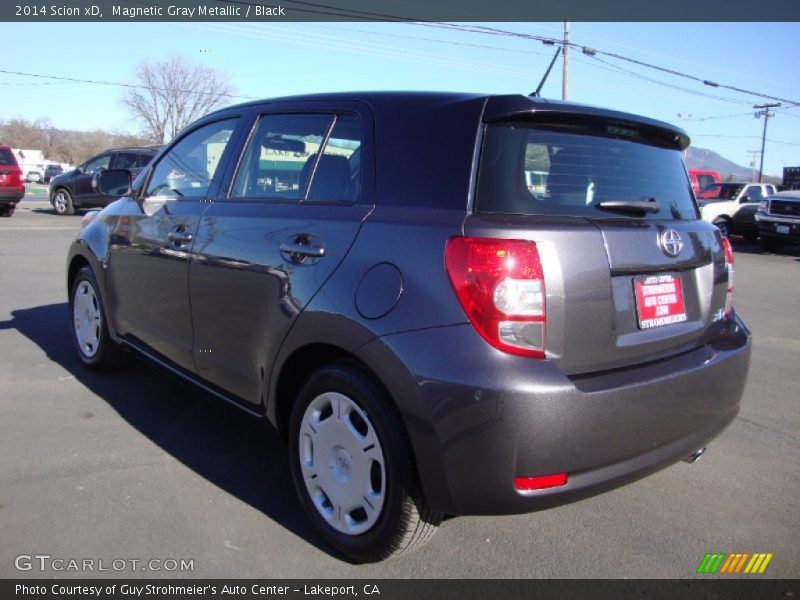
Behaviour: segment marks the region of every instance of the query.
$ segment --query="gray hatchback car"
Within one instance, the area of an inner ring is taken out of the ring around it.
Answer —
[[[635,480],[682,459],[695,458],[737,415],[749,364],[750,334],[733,309],[733,254],[714,226],[701,220],[681,158],[688,136],[672,125],[624,113],[518,95],[496,96],[444,93],[349,93],[280,98],[230,107],[204,117],[179,134],[131,184],[128,171],[107,170],[96,178],[99,191],[124,197],[90,217],[69,251],[67,275],[73,338],[80,359],[90,368],[111,369],[133,352],[275,427],[286,438],[296,493],[315,528],[334,547],[354,561],[377,561],[425,542],[445,515],[511,514],[539,510],[583,498]]]

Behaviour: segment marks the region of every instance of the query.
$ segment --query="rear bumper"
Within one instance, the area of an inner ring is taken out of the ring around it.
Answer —
[[[25,193],[24,185],[19,187],[7,188],[0,189],[0,204],[4,205],[11,204],[16,204],[24,197]]]
[[[386,336],[366,345],[358,355],[379,372],[405,418],[426,497],[434,508],[450,514],[503,514],[529,512],[567,503],[625,484],[689,456],[722,431],[737,415],[749,365],[750,335],[739,319],[728,323],[723,334],[711,345],[656,363],[579,378],[568,378],[551,362],[520,358],[497,352],[479,339],[469,324]],[[543,475],[568,472],[568,483],[562,487],[520,493],[513,485],[514,477]]]

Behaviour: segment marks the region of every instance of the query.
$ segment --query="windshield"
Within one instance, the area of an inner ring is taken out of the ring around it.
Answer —
[[[714,183],[700,193],[699,197],[703,199],[717,199],[728,200],[735,199],[740,193],[744,186],[743,184],[727,183]]]
[[[588,124],[548,124],[515,122],[487,125],[485,133],[479,168],[475,210],[482,212],[535,215],[562,215],[607,218],[643,218],[642,214],[616,212],[600,208],[599,204],[608,201],[636,201],[656,199],[661,209],[643,216],[648,219],[697,219],[697,214],[689,183],[678,147],[667,147],[663,140],[651,139],[646,131],[637,129],[635,123],[604,122]]]

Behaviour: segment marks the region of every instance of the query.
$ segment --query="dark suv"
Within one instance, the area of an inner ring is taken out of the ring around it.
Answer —
[[[50,183],[51,179],[65,172],[62,166],[58,164],[49,164],[44,168],[43,181],[45,183]]]
[[[680,154],[690,140],[672,125],[628,114],[529,97],[428,93],[366,93],[307,96],[254,102],[217,111],[185,129],[131,185],[127,172],[109,170],[97,178],[100,189],[125,196],[92,218],[69,250],[67,275],[73,337],[79,358],[90,368],[111,369],[130,351],[143,356],[212,395],[272,424],[288,442],[293,483],[310,520],[325,539],[355,561],[377,560],[420,544],[446,515],[511,514],[548,508],[617,487],[682,459],[693,458],[736,417],[749,365],[750,334],[732,308],[733,254],[715,226],[700,220]],[[528,186],[528,172],[540,174],[541,185]]]
[[[91,158],[81,165],[66,173],[53,175],[49,182],[49,197],[56,213],[60,215],[73,215],[77,209],[103,207],[117,198],[102,194],[94,188],[93,179],[96,174],[107,169],[124,169],[130,171],[134,177],[147,165],[158,152],[161,147],[145,147],[141,148],[125,148],[109,150]]]

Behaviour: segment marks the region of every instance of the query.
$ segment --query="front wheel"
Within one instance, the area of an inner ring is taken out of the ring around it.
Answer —
[[[87,265],[78,272],[72,284],[70,295],[70,314],[72,318],[71,334],[73,342],[84,365],[92,369],[103,371],[109,371],[121,365],[124,360],[124,352],[110,337],[103,304],[93,272]]]
[[[384,559],[419,546],[430,538],[441,520],[441,515],[429,509],[421,493],[414,461],[401,419],[386,394],[370,376],[354,365],[342,361],[322,368],[313,374],[299,394],[292,411],[289,434],[291,470],[296,490],[306,512],[316,529],[334,547],[355,562],[371,562]]]
[[[61,216],[69,215],[73,215],[75,212],[74,206],[71,194],[66,189],[60,188],[53,195],[52,203],[56,213]]]

